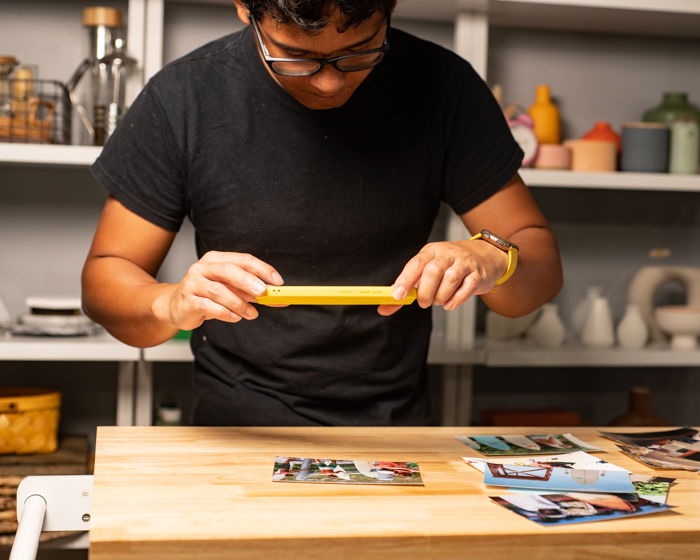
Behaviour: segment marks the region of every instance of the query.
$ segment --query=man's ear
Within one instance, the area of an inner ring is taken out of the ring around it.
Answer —
[[[243,24],[249,25],[250,23],[249,10],[242,4],[241,0],[233,0],[233,3],[236,9],[238,18],[240,19]]]

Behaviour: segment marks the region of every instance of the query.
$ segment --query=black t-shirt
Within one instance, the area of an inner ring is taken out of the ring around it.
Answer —
[[[461,214],[488,198],[515,174],[523,157],[488,89],[468,63],[444,48],[392,29],[391,50],[342,108],[326,110],[308,110],[282,89],[265,70],[249,28],[213,42],[164,67],[143,90],[91,169],[100,183],[127,208],[158,226],[176,232],[186,216],[194,223],[198,256],[210,250],[250,253],[276,267],[288,285],[390,285],[406,263],[426,243],[442,200]],[[417,425],[430,424],[425,365],[431,326],[431,312],[414,304],[387,318],[378,315],[374,306],[322,306],[260,307],[260,318],[233,324],[209,320],[193,332],[196,404],[193,422],[202,425]]]

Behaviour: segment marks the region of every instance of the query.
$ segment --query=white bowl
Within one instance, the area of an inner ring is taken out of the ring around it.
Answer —
[[[658,324],[661,329],[671,336],[671,347],[675,349],[694,349],[697,345],[697,335],[700,334],[700,307],[680,306],[660,306],[655,309],[655,317]]]

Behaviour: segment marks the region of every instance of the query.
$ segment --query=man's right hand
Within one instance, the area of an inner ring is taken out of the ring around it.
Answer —
[[[190,330],[199,326],[206,320],[213,319],[234,323],[243,319],[252,320],[258,317],[258,310],[250,303],[255,301],[255,297],[264,293],[267,284],[282,285],[284,282],[281,276],[273,267],[250,254],[212,251],[207,253],[189,268],[182,280],[162,291],[154,300],[151,307],[153,316],[182,330]]]

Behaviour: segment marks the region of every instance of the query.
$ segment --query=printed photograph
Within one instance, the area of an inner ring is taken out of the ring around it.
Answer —
[[[612,440],[626,445],[639,446],[643,447],[652,444],[657,444],[662,445],[673,440],[686,438],[700,443],[700,439],[698,439],[698,432],[695,428],[686,427],[671,430],[629,433],[620,433],[616,432],[600,431],[600,434]]]
[[[580,469],[559,467],[543,464],[531,463],[527,465],[517,465],[486,462],[484,472],[484,483],[490,485],[553,491],[580,491],[606,493],[634,493],[635,491],[628,472],[623,470],[608,470]]]
[[[626,471],[623,468],[608,462],[603,459],[582,451],[557,455],[526,457],[489,457],[488,459],[477,457],[462,457],[467,463],[484,473],[484,466],[486,462],[502,464],[521,465],[530,465],[534,464],[555,466],[563,468],[589,469],[600,470],[617,470]]]
[[[419,485],[423,484],[418,463],[414,462],[402,462],[342,460],[276,456],[274,464],[272,477],[272,481],[283,482],[331,483],[361,484]]]
[[[641,498],[654,502],[663,504],[667,503],[668,496],[671,486],[675,481],[675,479],[650,475],[638,474],[631,474],[630,478],[635,488],[637,495]]]
[[[652,445],[647,447],[628,445],[618,445],[619,449],[628,456],[645,465],[657,469],[677,469],[700,472],[700,463],[696,460],[692,458],[683,457],[676,448],[675,452],[663,446]]]
[[[576,451],[605,451],[600,448],[582,441],[571,434],[521,435],[504,435],[492,436],[488,435],[454,436],[457,440],[484,455],[492,456],[507,455],[546,455],[558,453],[570,453]]]
[[[617,495],[611,494],[577,493],[561,493],[559,494],[521,494],[489,497],[495,503],[539,524],[545,526],[600,521],[657,513],[668,510],[672,507],[640,498],[637,502],[632,503]]]

